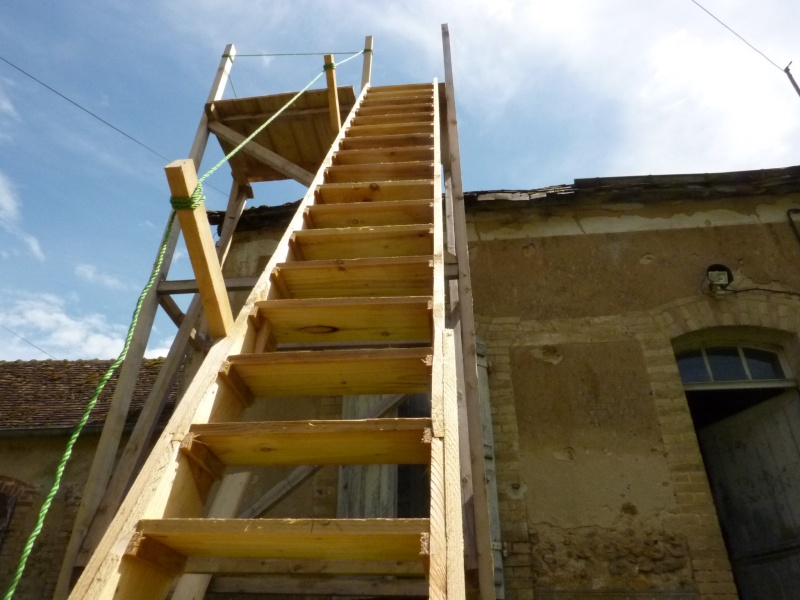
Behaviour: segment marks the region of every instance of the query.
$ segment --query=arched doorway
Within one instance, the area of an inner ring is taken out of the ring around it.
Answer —
[[[698,344],[677,350],[676,357],[736,582],[742,600],[788,600],[796,598],[800,576],[800,401],[795,380],[779,347],[726,341]]]

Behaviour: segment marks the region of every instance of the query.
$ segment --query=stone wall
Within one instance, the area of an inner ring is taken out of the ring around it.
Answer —
[[[672,340],[689,333],[713,327],[728,327],[758,338],[779,338],[797,373],[797,329],[800,324],[800,302],[793,296],[757,291],[711,298],[700,289],[708,264],[724,263],[733,269],[738,286],[800,291],[800,272],[785,267],[800,259],[800,248],[786,222],[759,223],[755,209],[764,203],[753,201],[741,208],[754,214],[748,226],[746,213],[721,224],[711,208],[705,207],[707,220],[684,214],[684,225],[659,229],[656,222],[670,223],[669,207],[630,206],[614,215],[613,228],[590,234],[574,231],[559,233],[546,228],[548,216],[530,205],[471,213],[471,261],[479,335],[485,340],[489,364],[507,599],[663,598],[732,600],[738,598],[675,357]],[[562,208],[557,223],[580,222],[580,216],[568,219],[569,208]]]

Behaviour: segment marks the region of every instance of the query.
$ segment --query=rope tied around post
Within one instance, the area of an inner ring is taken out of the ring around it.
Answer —
[[[177,197],[171,196],[170,201],[171,205],[174,210],[193,210],[199,207],[205,200],[204,192],[202,182],[198,182],[197,186],[191,196],[187,197]]]

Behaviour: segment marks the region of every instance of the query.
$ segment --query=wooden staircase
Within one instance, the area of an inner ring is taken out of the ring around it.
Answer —
[[[251,561],[299,579],[299,593],[335,594],[337,577],[369,577],[370,592],[449,598],[464,598],[463,549],[455,369],[452,332],[446,330],[438,100],[438,85],[427,84],[366,88],[352,109],[280,245],[229,334],[212,349],[70,597],[77,599],[110,598],[166,598],[176,577],[189,573],[219,573],[224,561]],[[425,464],[430,474],[430,515],[426,518],[319,519],[235,519],[243,481],[226,475],[226,468],[298,465],[363,465],[368,464]],[[431,417],[253,422],[241,420],[245,409],[254,402],[290,402],[293,397],[430,393]],[[321,571],[331,578],[331,589],[317,581],[304,589],[300,573]]]

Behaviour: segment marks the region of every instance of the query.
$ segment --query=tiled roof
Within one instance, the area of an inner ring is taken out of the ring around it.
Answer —
[[[28,361],[0,362],[0,434],[29,432],[52,433],[71,431],[79,421],[99,381],[113,361],[107,360],[88,360],[66,361],[47,360],[43,361]],[[132,427],[136,420],[155,380],[163,359],[144,361],[131,403],[126,428]],[[107,384],[89,419],[85,431],[97,431],[102,428],[117,379],[119,369]],[[165,414],[171,413],[175,400],[173,390]]]

